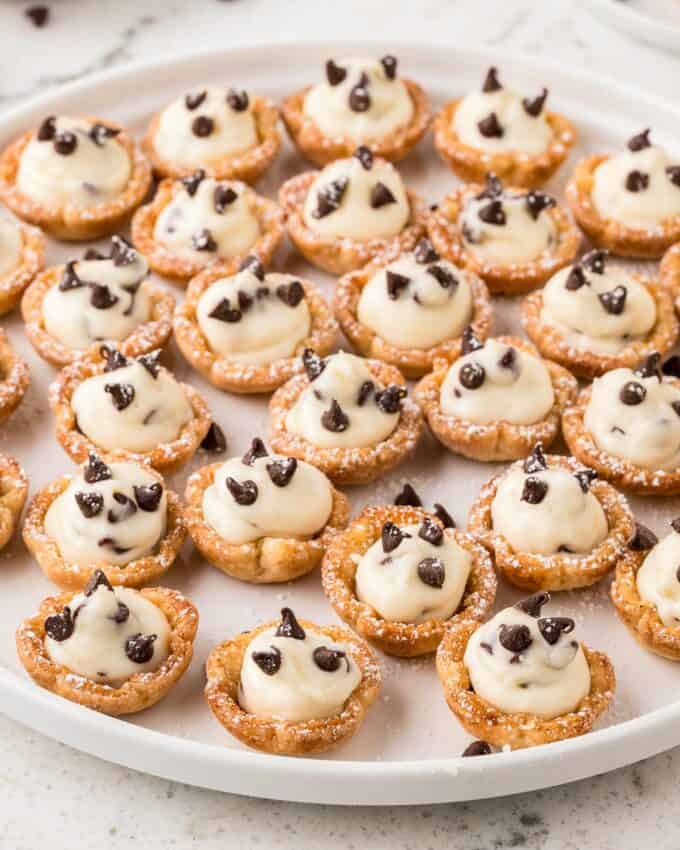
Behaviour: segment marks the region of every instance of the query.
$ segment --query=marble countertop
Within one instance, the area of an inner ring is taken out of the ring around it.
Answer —
[[[659,850],[677,850],[680,832],[672,795],[680,768],[680,749],[609,775],[547,791],[476,803],[402,809],[342,809],[253,800],[194,789],[123,769],[68,749],[0,716],[0,849],[29,850],[44,846],[89,850],[128,848],[223,848],[237,842],[242,850],[259,847],[341,848],[462,848],[527,848],[621,850],[652,846]],[[676,100],[680,56],[634,42],[591,17],[584,5],[571,0],[424,0],[408,4],[394,0],[345,0],[341,5],[307,0],[95,0],[52,1],[49,25],[37,30],[23,14],[28,2],[5,0],[0,5],[0,110],[46,88],[133,60],[261,41],[332,37],[338,39],[382,38],[387,50],[394,41],[409,40],[482,45],[540,55],[574,68],[584,68]]]

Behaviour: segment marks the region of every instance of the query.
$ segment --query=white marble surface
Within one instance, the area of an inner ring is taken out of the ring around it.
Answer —
[[[376,848],[527,848],[621,850],[654,846],[656,850],[678,850],[680,831],[673,794],[680,769],[680,749],[607,776],[548,791],[477,803],[403,809],[338,809],[249,800],[176,785],[95,760],[42,737],[0,716],[0,849],[31,850],[42,847],[96,850],[124,848],[222,848],[236,844],[241,848]],[[390,0],[348,0],[334,4],[312,0],[65,0],[51,3],[52,18],[46,29],[36,30],[22,14],[28,3],[5,0],[0,4],[0,110],[46,87],[133,60],[258,41],[328,38],[382,38],[387,49],[399,39],[465,44],[495,45],[601,73],[676,100],[680,56],[635,43],[591,17],[576,0]]]

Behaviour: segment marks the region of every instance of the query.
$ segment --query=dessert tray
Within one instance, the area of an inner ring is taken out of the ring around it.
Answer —
[[[277,617],[282,606],[291,606],[300,616],[324,624],[338,621],[322,591],[318,570],[288,585],[254,585],[234,580],[208,564],[189,543],[161,583],[186,593],[201,612],[194,659],[185,676],[162,703],[127,720],[103,716],[34,686],[22,669],[15,651],[14,629],[54,590],[17,535],[0,556],[0,710],[23,724],[87,753],[167,779],[240,794],[291,801],[363,805],[430,803],[476,799],[542,788],[606,772],[680,744],[680,677],[677,666],[639,648],[616,615],[608,594],[609,578],[589,589],[559,593],[559,612],[572,617],[585,641],[609,654],[619,681],[613,706],[591,733],[573,740],[481,758],[459,757],[471,739],[447,709],[432,656],[403,660],[379,654],[384,683],[378,700],[356,737],[326,755],[302,759],[249,751],[220,727],[204,703],[205,661],[212,648],[227,637]],[[481,51],[408,44],[293,43],[264,45],[194,55],[111,71],[51,92],[0,116],[0,148],[51,113],[97,114],[125,124],[139,139],[152,113],[180,93],[204,84],[234,85],[263,93],[277,102],[317,77],[328,57],[397,54],[402,70],[425,88],[435,107],[478,86],[490,65],[496,65],[514,86],[531,90],[547,85],[555,109],[569,116],[579,130],[579,141],[567,164],[546,188],[563,201],[566,177],[579,157],[599,150],[618,149],[631,134],[651,124],[657,141],[673,150],[680,124],[680,110],[616,83],[497,50]],[[462,529],[479,490],[504,465],[479,463],[449,453],[428,434],[422,439],[413,458],[374,485],[347,488],[354,515],[366,505],[391,503],[406,481],[412,484],[427,504],[442,502]],[[30,495],[74,466],[56,441],[46,392],[57,371],[38,358],[26,339],[18,309],[1,321],[16,349],[31,365],[31,386],[21,407],[0,429],[0,450],[20,460],[30,478]],[[220,393],[187,364],[172,341],[163,359],[180,379],[203,393],[229,442],[228,456],[241,455],[255,436],[270,437],[266,398]],[[436,155],[430,133],[399,166],[406,181],[430,203],[436,203],[459,183]],[[287,140],[273,167],[256,186],[259,193],[274,199],[281,183],[309,167]],[[680,498],[647,499],[628,497],[636,517],[660,534],[680,511]],[[272,267],[312,280],[330,297],[335,279],[312,268],[286,243]],[[494,333],[520,336],[519,299],[494,296]],[[182,493],[188,475],[216,458],[200,450],[189,465],[168,478],[171,489]],[[48,240],[46,262],[50,266],[82,253],[82,246]],[[501,580],[495,611],[526,596]],[[181,302],[182,288],[162,282]],[[561,442],[550,450],[567,453]]]

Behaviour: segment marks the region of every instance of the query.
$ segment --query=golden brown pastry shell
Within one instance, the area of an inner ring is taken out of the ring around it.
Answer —
[[[13,458],[0,452],[0,549],[4,548],[10,540],[19,524],[22,512],[28,493],[29,484],[27,475],[19,463]]]
[[[44,258],[45,240],[41,231],[36,228],[26,225],[19,225],[22,239],[22,246],[19,266],[0,278],[0,316],[10,312],[21,300],[23,293],[36,276],[44,268]]]
[[[30,381],[30,376],[28,364],[23,358],[16,354],[4,329],[0,328],[0,422],[4,421],[14,412],[21,402],[28,388]]]

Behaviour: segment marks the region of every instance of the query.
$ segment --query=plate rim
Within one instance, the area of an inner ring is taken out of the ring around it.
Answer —
[[[603,23],[612,25],[620,32],[625,34],[636,41],[674,51],[680,50],[680,26],[671,26],[624,4],[615,0],[587,0],[587,4],[590,10]]]
[[[0,711],[13,719],[81,751],[144,772],[213,789],[278,800],[355,805],[395,805],[479,799],[544,788],[607,772],[680,744],[680,700],[657,708],[650,712],[568,741],[476,759],[451,758],[385,761],[302,758],[270,755],[186,739],[90,711],[40,688],[0,664]],[[260,52],[335,53],[357,49],[380,53],[385,45],[373,39],[360,40],[280,41],[253,41],[234,47],[181,52],[172,57],[141,60],[98,72],[38,94],[0,114],[0,135],[17,132],[16,127],[57,99],[75,97],[111,83],[170,68],[177,72],[196,63],[218,62]],[[433,52],[443,57],[447,51],[475,62],[506,62],[530,70],[569,78],[586,86],[601,86],[680,120],[680,107],[638,87],[583,70],[567,72],[558,62],[499,48],[473,48],[405,40],[390,43],[390,49],[404,53]],[[155,760],[151,766],[145,761],[152,756]],[[210,775],[196,775],[205,769]]]

